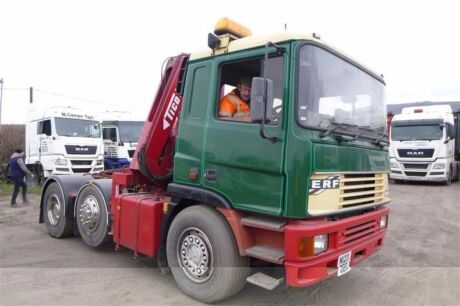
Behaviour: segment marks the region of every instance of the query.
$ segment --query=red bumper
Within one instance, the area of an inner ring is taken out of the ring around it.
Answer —
[[[383,240],[386,232],[386,228],[380,229],[380,218],[389,214],[389,207],[384,207],[372,212],[336,221],[318,220],[304,220],[294,221],[285,227],[285,259],[286,281],[287,285],[297,287],[303,287],[308,286],[332,276],[337,275],[337,265],[338,257],[343,254],[351,251],[352,255],[350,265],[352,266],[368,257],[377,251],[383,244]],[[299,239],[303,237],[311,237],[328,233],[328,251],[311,257],[299,257],[297,249]]]

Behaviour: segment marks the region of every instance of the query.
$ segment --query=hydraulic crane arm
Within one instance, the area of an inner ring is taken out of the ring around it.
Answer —
[[[177,124],[182,104],[182,97],[179,92],[185,77],[186,64],[190,54],[181,54],[168,60],[168,61],[153,103],[139,138],[138,145],[134,154],[133,159],[130,165],[130,169],[139,171],[146,177],[153,181],[167,179],[171,177],[173,169],[173,159],[175,139],[177,134]]]

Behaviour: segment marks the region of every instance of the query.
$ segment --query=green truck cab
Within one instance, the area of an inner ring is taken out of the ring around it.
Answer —
[[[285,33],[281,35],[263,39],[244,38],[231,42],[225,53],[217,55],[197,54],[190,57],[184,91],[184,106],[182,110],[176,147],[174,174],[175,183],[188,185],[216,192],[228,199],[235,209],[276,216],[299,218],[337,214],[359,210],[388,203],[388,150],[381,142],[385,127],[384,81],[381,77],[312,36],[298,36]],[[265,134],[278,139],[275,143],[260,136],[260,123],[223,120],[218,115],[219,103],[226,87],[232,88],[240,75],[259,77],[263,76],[265,47],[265,41],[276,43],[280,48],[269,48],[268,70],[265,74],[267,79],[273,80],[274,111],[264,127]],[[333,186],[324,181],[333,177],[339,184]],[[346,180],[355,182],[352,189],[345,188]],[[195,171],[199,174],[191,179],[189,171]]]

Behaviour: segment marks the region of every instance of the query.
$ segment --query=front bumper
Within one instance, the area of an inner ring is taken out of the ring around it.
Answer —
[[[425,181],[442,182],[447,180],[447,173],[443,170],[433,170],[430,172],[425,172],[426,174],[422,173],[416,176],[412,175],[406,175],[404,171],[400,170],[391,170],[390,175],[390,179],[400,180],[415,181]]]
[[[386,228],[380,229],[380,218],[389,214],[389,207],[382,207],[375,211],[335,221],[321,220],[299,220],[293,221],[285,227],[285,258],[286,284],[290,286],[299,287],[309,286],[337,274],[338,257],[343,254],[352,251],[350,266],[352,266],[367,258],[381,248],[383,244],[384,237],[386,233]],[[298,243],[299,239],[303,237],[311,237],[325,233],[329,234],[328,251],[311,257],[305,258],[300,257],[297,253]]]

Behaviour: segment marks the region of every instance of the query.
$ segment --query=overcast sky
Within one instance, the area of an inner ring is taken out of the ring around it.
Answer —
[[[220,17],[226,16],[251,28],[254,35],[284,31],[285,22],[289,32],[319,33],[323,39],[384,76],[387,83],[387,104],[418,101],[460,101],[460,1],[327,1],[323,0],[307,1],[238,1],[95,1],[37,1],[0,0],[0,76],[4,81],[1,123],[25,123],[29,97],[25,88],[32,86],[36,89],[35,98],[41,101],[57,101],[61,103],[80,103],[83,99],[87,109],[126,109],[148,112],[160,78],[161,66],[166,57],[183,52],[191,52],[203,49],[207,46],[207,35]]]

